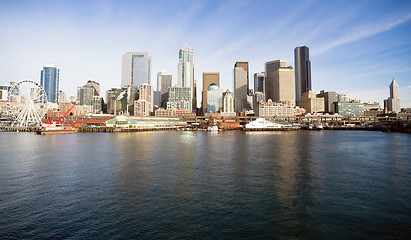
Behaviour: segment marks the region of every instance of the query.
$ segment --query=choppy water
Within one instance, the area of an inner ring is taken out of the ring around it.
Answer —
[[[226,132],[215,134],[200,132],[159,132],[110,134],[106,133],[40,136],[29,133],[0,133],[0,239],[40,238],[101,239],[113,238],[128,239],[188,239],[253,239],[378,239],[407,238],[411,235],[411,135],[405,134],[373,132],[335,131],[311,132],[307,131],[285,132]]]

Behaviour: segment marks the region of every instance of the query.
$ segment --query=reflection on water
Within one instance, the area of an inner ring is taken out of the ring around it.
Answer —
[[[235,131],[212,134],[204,132],[179,132],[170,131],[115,134],[104,133],[39,136],[27,133],[0,133],[1,144],[0,177],[0,236],[19,238],[207,238],[362,238],[366,239],[391,237],[404,238],[410,234],[411,210],[409,206],[411,185],[410,135],[373,132],[329,131],[317,132],[304,131],[286,132],[243,132]]]

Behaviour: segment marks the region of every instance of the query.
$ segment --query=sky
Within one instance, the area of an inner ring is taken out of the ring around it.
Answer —
[[[220,72],[221,88],[233,90],[233,68],[236,61],[249,61],[250,86],[253,86],[253,74],[264,71],[266,61],[282,59],[287,60],[287,65],[294,66],[294,47],[308,45],[310,52],[313,91],[325,90],[346,93],[351,97],[365,102],[378,101],[383,108],[383,100],[389,97],[389,85],[394,77],[400,86],[399,93],[402,107],[411,107],[411,1],[385,1],[381,0],[363,1],[243,1],[239,0],[231,1],[216,0],[166,1],[155,0],[149,1],[22,1],[0,0],[0,84],[29,79],[40,82],[40,73],[44,64],[57,64],[60,70],[60,90],[76,97],[77,87],[84,85],[89,79],[100,83],[102,92],[111,88],[119,88],[121,84],[121,68],[122,54],[126,52],[148,52],[151,57],[151,83],[156,89],[158,72],[162,70],[173,74],[173,83],[178,83],[178,51],[187,43],[194,51],[195,75],[199,95],[202,88],[202,72]]]

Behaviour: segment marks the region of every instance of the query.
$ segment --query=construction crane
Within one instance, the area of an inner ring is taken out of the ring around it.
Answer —
[[[72,109],[76,106],[78,102],[76,102],[68,111],[64,113],[64,115],[59,118],[57,122],[53,122],[50,118],[47,118],[46,122],[43,125],[43,127],[55,126],[61,122]]]

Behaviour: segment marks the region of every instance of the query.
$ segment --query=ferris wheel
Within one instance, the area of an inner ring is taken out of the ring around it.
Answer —
[[[7,104],[8,110],[9,115],[14,119],[12,126],[25,127],[33,127],[40,126],[44,117],[47,112],[47,95],[43,87],[37,83],[31,80],[23,80],[13,84],[9,91]]]

